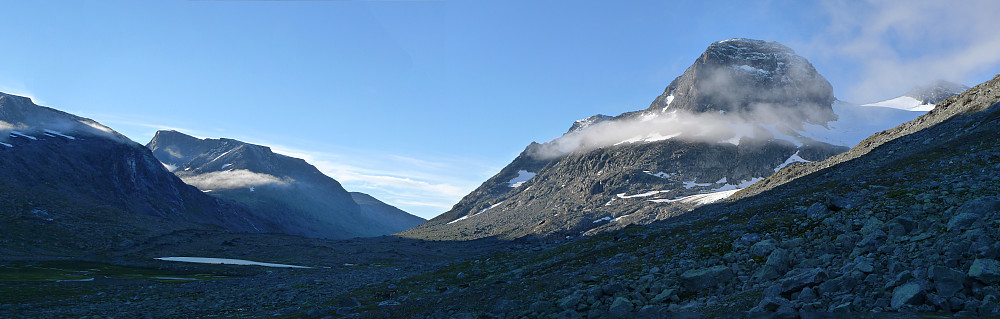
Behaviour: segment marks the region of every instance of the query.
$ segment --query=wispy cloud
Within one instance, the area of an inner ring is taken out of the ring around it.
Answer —
[[[869,0],[865,1],[827,1],[822,6],[830,21],[829,26],[811,42],[803,45],[800,53],[815,59],[826,59],[832,65],[843,63],[860,65],[861,70],[853,84],[843,89],[847,99],[865,102],[898,95],[915,86],[939,79],[961,82],[970,85],[996,73],[1000,63],[1000,36],[996,24],[996,13],[1000,11],[1000,1],[987,0],[947,1],[928,0],[892,1]]]

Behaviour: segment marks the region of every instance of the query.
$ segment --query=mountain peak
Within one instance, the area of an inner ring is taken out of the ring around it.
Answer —
[[[583,129],[592,125],[605,121],[613,119],[614,117],[602,114],[598,114],[593,116],[575,121],[574,123],[567,132],[567,133]]]
[[[35,104],[31,98],[0,92],[0,131],[18,130],[23,133],[31,133],[44,134],[44,132],[56,132],[104,137],[120,142],[131,143],[128,138],[91,119],[78,116],[47,107]],[[2,140],[4,134],[0,134]]]
[[[928,84],[916,87],[907,92],[904,96],[911,97],[920,101],[924,104],[936,104],[945,99],[952,96],[970,89],[967,86],[943,80],[936,80]]]
[[[734,38],[715,42],[709,45],[702,57],[710,59],[705,62],[713,62],[722,64],[726,64],[746,62],[752,63],[771,60],[776,56],[780,55],[786,59],[804,59],[795,54],[794,50],[786,46],[775,41],[769,42],[761,40],[742,38]]]
[[[661,95],[654,100],[649,109],[657,111],[682,110],[698,113],[709,112],[738,113],[744,115],[752,115],[766,110],[781,113],[779,117],[785,120],[821,124],[837,119],[831,108],[834,99],[832,86],[806,59],[798,55],[791,49],[777,42],[740,38],[713,42],[707,49],[683,74],[670,83]]]

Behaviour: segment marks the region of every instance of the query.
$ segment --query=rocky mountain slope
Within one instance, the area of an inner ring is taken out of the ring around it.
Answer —
[[[256,217],[268,221],[275,226],[275,232],[312,237],[336,239],[377,236],[391,234],[419,224],[421,219],[368,197],[362,207],[336,180],[325,175],[304,160],[274,153],[269,147],[228,139],[201,139],[173,131],[158,131],[147,146],[158,159],[184,181],[197,187],[211,196],[234,201],[247,206]]]
[[[526,236],[574,236],[672,217],[696,207],[722,199],[794,163],[819,161],[844,151],[869,135],[915,118],[920,113],[901,110],[861,106],[835,100],[830,85],[807,60],[780,43],[746,39],[733,39],[714,43],[646,109],[613,117],[598,115],[578,121],[561,137],[543,144],[532,143],[510,164],[463,199],[449,211],[401,235],[429,239],[463,239],[489,237],[514,238]]]
[[[426,220],[417,216],[408,213],[396,207],[381,201],[371,195],[359,192],[350,192],[351,197],[359,206],[363,215],[369,219],[376,220],[382,223],[390,234],[397,233],[416,226],[426,221]]]
[[[0,251],[6,255],[71,254],[109,250],[128,246],[149,235],[180,229],[216,229],[241,232],[266,231],[269,225],[246,214],[245,210],[235,205],[209,197],[171,174],[153,157],[149,150],[95,121],[34,104],[29,98],[0,93],[0,212],[0,242]]]
[[[452,265],[437,271],[351,292],[361,306],[335,309],[344,313],[357,312],[366,317],[557,317],[561,318],[762,317],[796,317],[831,311],[830,317],[867,317],[880,313],[893,317],[955,315],[959,317],[991,317],[1000,311],[1000,234],[996,231],[1000,217],[1000,142],[1000,75],[938,105],[933,111],[890,130],[873,135],[847,153],[830,158],[795,179],[739,200],[704,206],[683,215],[651,224],[527,249],[522,253],[496,253]],[[392,297],[377,293],[392,290]]]
[[[875,134],[865,139],[849,151],[829,158],[823,161],[799,164],[793,167],[781,171],[756,184],[733,195],[729,200],[734,200],[759,194],[795,179],[857,158],[869,152],[885,143],[939,124],[960,114],[983,111],[994,104],[994,79],[979,85],[962,93],[942,101],[930,111],[914,120]],[[924,146],[934,143],[935,138],[929,138],[921,142]],[[923,149],[919,147],[912,150]]]

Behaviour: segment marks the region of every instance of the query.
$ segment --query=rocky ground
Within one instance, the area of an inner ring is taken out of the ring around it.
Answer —
[[[101,317],[252,317],[332,315],[361,305],[338,297],[344,293],[394,278],[403,278],[433,271],[451,263],[488,252],[506,249],[512,242],[426,242],[387,237],[334,241],[281,235],[220,233],[207,231],[184,231],[154,238],[129,248],[97,257],[78,256],[67,258],[42,257],[16,260],[9,258],[0,258],[0,318]],[[273,268],[250,266],[198,264],[153,260],[164,256],[194,256],[243,259],[315,267],[311,269]]]

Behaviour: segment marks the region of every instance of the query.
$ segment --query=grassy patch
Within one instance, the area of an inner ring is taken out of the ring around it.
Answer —
[[[87,285],[69,285],[47,284],[0,284],[0,300],[7,304],[21,304],[45,302],[53,302],[75,298],[81,296],[94,294],[100,290],[100,288]]]
[[[164,282],[181,282],[191,280],[209,280],[227,278],[221,275],[176,271],[169,271],[157,269],[123,266],[99,263],[67,260],[68,261],[60,261],[23,262],[9,263],[0,266],[0,283],[56,282],[62,280],[78,280],[99,277],[104,277],[122,279],[143,279]]]

